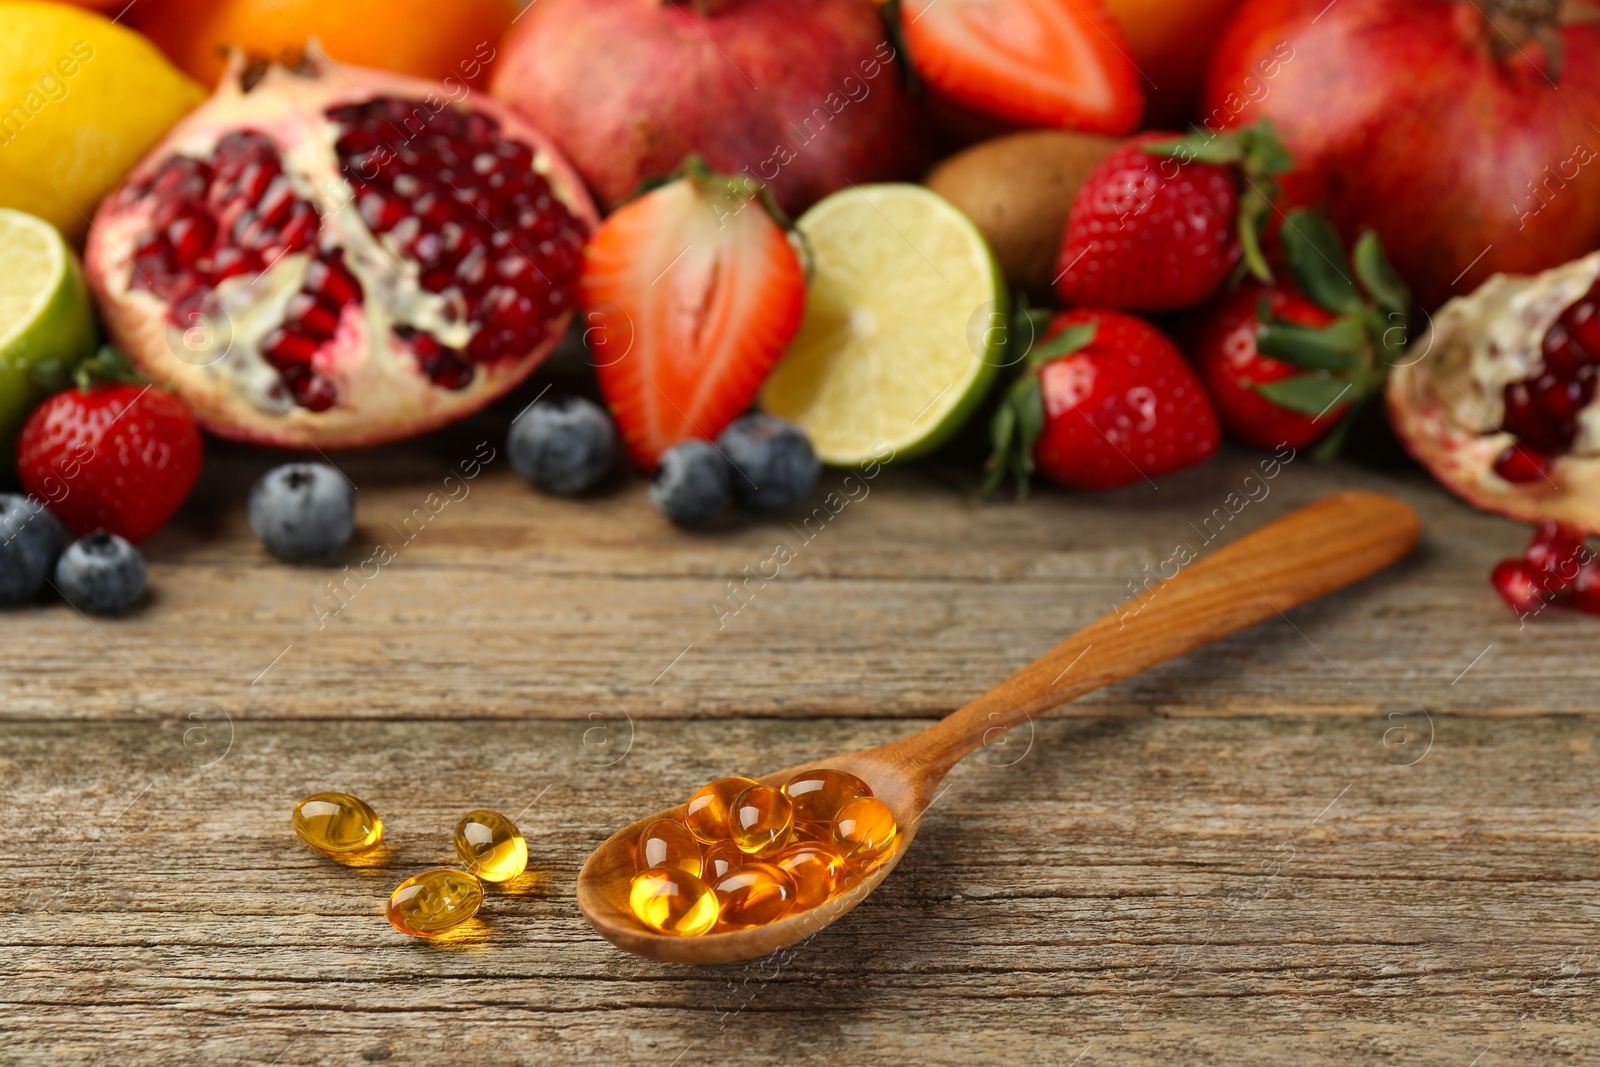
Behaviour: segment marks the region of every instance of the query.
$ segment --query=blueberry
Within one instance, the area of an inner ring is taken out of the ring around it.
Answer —
[[[735,421],[720,436],[717,443],[733,467],[732,494],[742,508],[758,514],[782,511],[799,503],[809,495],[820,473],[820,466],[810,442],[800,429],[782,420],[763,414],[749,414]]]
[[[650,488],[650,496],[657,508],[676,524],[688,527],[704,525],[718,516],[728,502],[730,490],[730,469],[726,460],[713,444],[693,438],[674,446],[663,455]]]
[[[0,494],[0,605],[10,606],[29,602],[37,596],[53,570],[62,548],[63,532],[58,520],[35,499],[15,494]]]
[[[536,402],[518,416],[510,428],[507,445],[511,464],[520,475],[544,492],[565,496],[577,495],[595,486],[611,468],[617,452],[617,434],[611,419],[601,407],[581,397]]]
[[[298,463],[281,466],[268,472],[254,486],[249,497],[248,512],[250,528],[270,552],[286,561],[308,561],[329,558],[340,551],[354,534],[354,486],[332,466],[316,463]]]
[[[122,537],[105,532],[97,532],[72,544],[62,554],[55,570],[55,584],[67,600],[85,612],[110,615],[120,613],[132,607],[144,594],[146,583],[146,565],[139,551]]]

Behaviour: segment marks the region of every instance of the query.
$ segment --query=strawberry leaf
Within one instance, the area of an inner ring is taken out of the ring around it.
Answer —
[[[1050,361],[1070,355],[1080,350],[1093,340],[1097,327],[1097,322],[1078,324],[1064,330],[1058,335],[1034,347],[1027,355],[1027,362],[1030,370],[1036,371]]]
[[[1272,274],[1261,246],[1261,236],[1271,218],[1273,207],[1280,191],[1276,176],[1293,168],[1293,158],[1277,136],[1270,120],[1264,119],[1244,129],[1222,133],[1196,128],[1186,137],[1147,144],[1144,150],[1153,154],[1188,162],[1236,166],[1241,190],[1237,213],[1237,225],[1244,266],[1248,273],[1263,282],[1271,282]]]
[[[1072,325],[1054,337],[1033,346],[1027,353],[1020,373],[1008,388],[991,422],[992,453],[985,465],[985,476],[979,496],[990,496],[1009,476],[1015,482],[1018,500],[1026,497],[1035,465],[1033,455],[1035,444],[1045,429],[1046,417],[1039,372],[1049,362],[1071,355],[1091,343],[1097,331],[1098,321]],[[1028,336],[1040,337],[1045,327],[1035,323],[1037,331]],[[1032,320],[1036,312],[1024,311],[1020,314]],[[1023,331],[1013,328],[1010,335],[1017,336]]]
[[[1410,295],[1407,287],[1392,266],[1375,231],[1367,230],[1358,238],[1353,250],[1353,265],[1362,286],[1373,300],[1385,311],[1404,313],[1410,304]]]
[[[1338,403],[1349,396],[1354,389],[1354,384],[1345,378],[1314,374],[1306,374],[1255,386],[1256,392],[1280,406],[1301,414],[1319,418],[1325,415]]]
[[[1269,317],[1263,305],[1256,340],[1257,350],[1263,355],[1309,370],[1348,371],[1353,365],[1361,343],[1361,324],[1353,319],[1343,319],[1326,327],[1314,327]]]
[[[1343,245],[1333,225],[1321,214],[1298,207],[1288,215],[1282,229],[1281,238],[1290,270],[1302,291],[1324,309],[1340,314],[1347,314],[1361,309],[1364,302],[1350,275]]]

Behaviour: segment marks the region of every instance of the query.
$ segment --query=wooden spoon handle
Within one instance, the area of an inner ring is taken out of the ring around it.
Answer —
[[[1138,596],[1065,641],[987,693],[921,733],[901,743],[919,750],[901,755],[921,761],[938,775],[997,733],[1070,700],[1374,574],[1406,555],[1417,542],[1421,528],[1414,510],[1396,499],[1372,492],[1342,492],[1302,508],[1202,559],[1184,548],[1156,569],[1159,576]]]

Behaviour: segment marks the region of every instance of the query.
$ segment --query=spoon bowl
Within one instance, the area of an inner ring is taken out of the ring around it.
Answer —
[[[1191,560],[1150,594],[1104,616],[979,698],[926,729],[883,746],[805,763],[759,777],[761,783],[779,788],[801,771],[825,768],[848,772],[865,781],[894,814],[899,829],[890,854],[870,873],[820,905],[759,927],[692,937],[656,933],[632,914],[628,899],[639,835],[652,820],[673,817],[673,810],[657,813],[620,829],[595,850],[579,874],[576,893],[582,914],[601,935],[629,953],[666,962],[704,964],[755,958],[799,942],[841,918],[873,892],[892,871],[911,844],[939,784],[954,765],[992,737],[1068,701],[1376,573],[1410,552],[1421,532],[1416,514],[1405,503],[1374,492],[1345,492],[1308,505],[1200,560]]]

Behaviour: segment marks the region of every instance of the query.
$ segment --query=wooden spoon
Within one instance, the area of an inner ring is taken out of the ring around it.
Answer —
[[[989,739],[1051,708],[1376,573],[1404,556],[1419,538],[1419,521],[1410,507],[1392,498],[1371,492],[1343,492],[1303,508],[1182,569],[1176,576],[1073,636],[978,699],[918,733],[877,748],[805,763],[763,776],[759,781],[780,787],[802,770],[831,767],[863,778],[894,813],[900,830],[891,857],[859,882],[818,907],[758,928],[693,937],[657,934],[638,921],[627,904],[638,836],[650,821],[672,815],[662,811],[623,828],[598,847],[580,871],[576,892],[583,915],[598,932],[625,951],[662,961],[707,964],[759,957],[800,941],[848,913],[884,880],[910,845],[941,780],[954,765]]]

